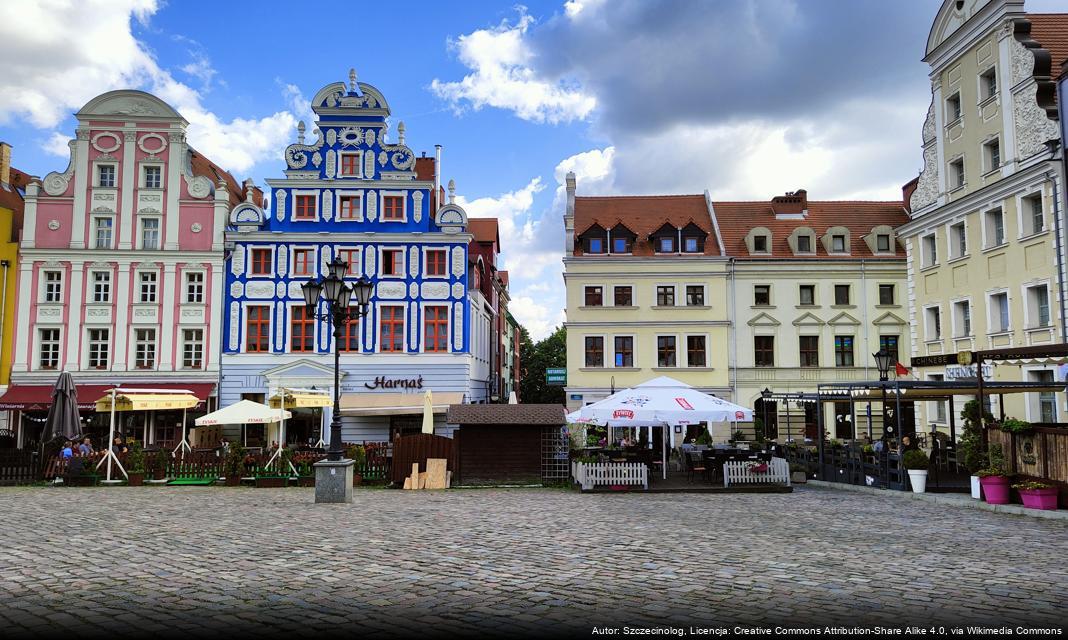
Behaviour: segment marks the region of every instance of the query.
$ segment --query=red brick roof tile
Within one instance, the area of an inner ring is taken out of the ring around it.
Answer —
[[[721,256],[718,243],[708,210],[704,195],[660,195],[656,196],[603,196],[575,197],[574,227],[576,239],[595,224],[609,230],[620,223],[638,236],[632,247],[632,255],[649,256],[656,255],[648,236],[667,223],[679,229],[692,223],[709,234],[706,238],[704,255]],[[573,255],[582,255],[581,243],[576,241]]]
[[[468,230],[474,237],[474,242],[495,243],[499,244],[499,230],[497,218],[469,218],[468,223]]]
[[[1025,16],[1031,23],[1031,38],[1037,42],[1051,54],[1052,62],[1051,76],[1055,78],[1060,75],[1062,64],[1068,60],[1068,13],[1030,13]]]

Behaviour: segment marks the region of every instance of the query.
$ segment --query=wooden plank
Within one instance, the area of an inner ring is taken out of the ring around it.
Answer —
[[[416,490],[420,488],[419,485],[419,463],[412,463],[411,468],[411,474],[408,479],[409,488],[412,490]]]
[[[427,478],[426,489],[442,489],[446,488],[446,470],[448,460],[444,458],[431,458],[427,460]]]
[[[403,489],[408,490],[412,489],[411,488],[411,481],[412,481],[411,477],[405,477],[404,482]]]
[[[446,474],[446,487],[444,488],[451,488],[451,484],[453,472],[451,471],[447,471]]]
[[[418,474],[418,482],[417,489],[421,490],[426,489],[427,474],[426,472],[422,472]]]

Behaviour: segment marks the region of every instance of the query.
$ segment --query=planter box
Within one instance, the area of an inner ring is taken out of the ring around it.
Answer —
[[[1043,489],[1021,489],[1019,492],[1024,507],[1033,509],[1044,510],[1056,510],[1058,507],[1058,490],[1055,486]]]
[[[353,473],[353,487],[361,486],[362,482],[362,476],[358,473]]]
[[[282,488],[287,486],[288,478],[287,476],[261,476],[255,478],[255,486],[258,488]]]
[[[795,484],[803,484],[807,483],[807,474],[804,472],[794,471],[796,472],[791,472],[791,482]]]
[[[240,486],[241,482],[241,475],[235,475],[233,476],[226,476],[224,482],[224,486]]]
[[[1010,490],[1010,483],[1008,478],[1004,476],[986,476],[980,478],[983,493],[988,504],[1009,504]]]
[[[309,476],[298,476],[297,481],[297,486],[302,487],[315,487],[315,475]]]
[[[914,493],[925,493],[928,470],[923,470],[909,469],[908,472],[911,488]]]
[[[134,473],[136,472],[128,472],[128,486],[143,486],[144,482],[144,473],[142,472]]]
[[[156,468],[153,473],[153,480],[164,480],[166,477],[166,470],[163,468]]]

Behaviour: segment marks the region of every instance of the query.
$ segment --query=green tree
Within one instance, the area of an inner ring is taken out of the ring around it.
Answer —
[[[545,368],[566,367],[566,335],[564,327],[559,327],[548,337],[534,344],[525,327],[520,327],[520,366],[521,374],[519,398],[522,403],[547,403],[564,404],[564,391],[562,386],[550,386],[545,383]]]

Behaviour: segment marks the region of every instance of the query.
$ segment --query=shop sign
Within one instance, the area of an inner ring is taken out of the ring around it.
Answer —
[[[972,381],[976,380],[976,364],[972,364],[967,366],[961,365],[947,365],[945,369],[945,381]],[[983,377],[984,381],[991,381],[993,378],[993,365],[983,363]]]
[[[566,368],[546,368],[546,384],[552,386],[561,386],[566,385],[567,376],[567,372]]]
[[[423,376],[417,378],[409,379],[388,378],[385,376],[379,376],[374,379],[373,383],[364,383],[364,386],[369,389],[404,389],[406,390],[423,388]]]

